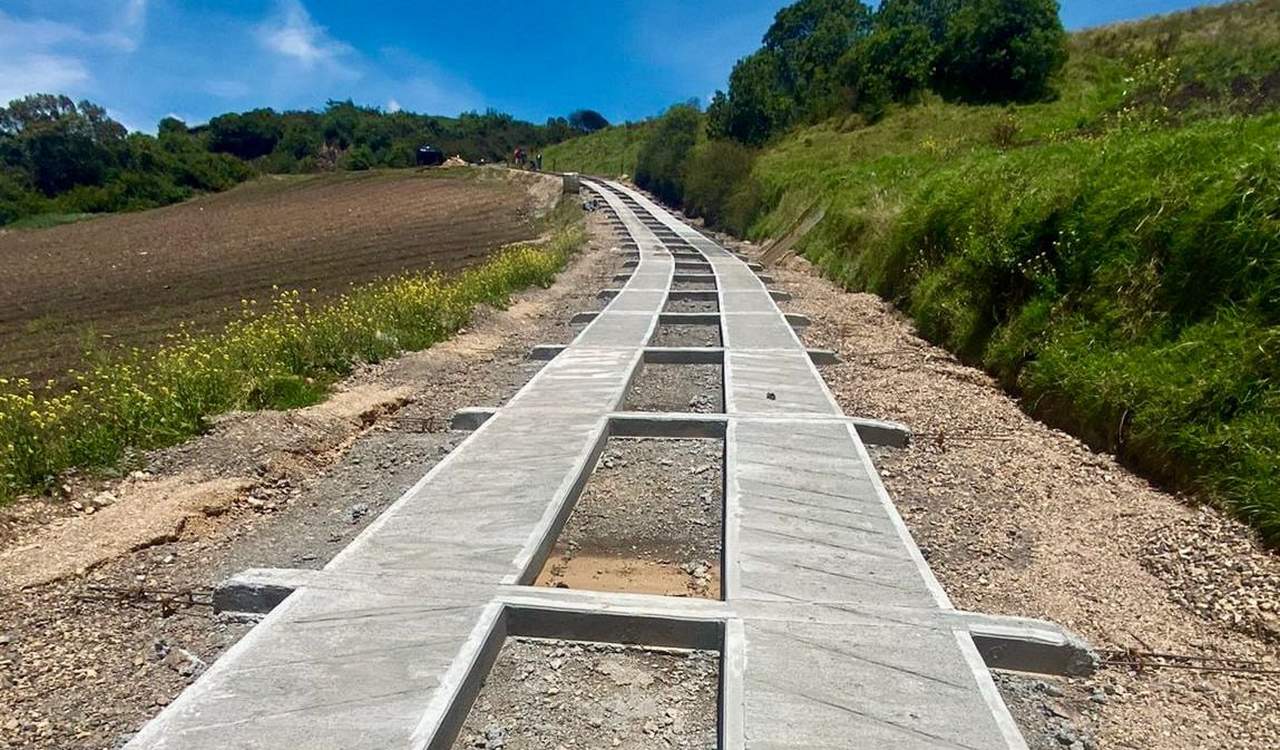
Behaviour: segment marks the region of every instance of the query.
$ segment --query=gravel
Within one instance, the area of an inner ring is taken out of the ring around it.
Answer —
[[[611,438],[560,534],[538,583],[544,585],[718,598],[723,516],[723,441],[706,439],[655,439]]]
[[[652,347],[720,347],[722,343],[719,326],[707,324],[666,324],[660,323],[657,328],[648,345]]]
[[[509,638],[504,645],[453,746],[454,750],[549,750],[561,748],[643,750],[670,748],[677,750],[710,750],[717,747],[719,660],[715,652],[669,650],[567,641]]]
[[[636,411],[717,413],[723,412],[723,367],[717,364],[660,364],[648,363],[643,365],[626,397],[624,409]]]
[[[664,306],[664,312],[677,313],[714,313],[719,311],[719,306],[716,300],[671,299]]]

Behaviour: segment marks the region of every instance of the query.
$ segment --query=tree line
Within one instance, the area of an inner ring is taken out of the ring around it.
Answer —
[[[418,147],[428,144],[472,162],[503,160],[518,146],[538,148],[608,126],[607,120],[597,112],[585,109],[535,125],[496,111],[442,117],[359,106],[350,101],[329,101],[322,111],[277,111],[267,108],[221,115],[194,128],[171,116],[160,121],[157,136],[129,132],[96,104],[59,95],[35,94],[0,107],[0,226],[27,216],[51,213],[91,213],[141,209],[184,200],[197,192],[224,190],[259,173],[290,173],[414,166]]]
[[[730,75],[727,91],[717,91],[703,114],[695,101],[678,104],[661,116],[638,158],[635,181],[666,200],[708,220],[741,231],[759,206],[758,188],[749,180],[755,150],[791,129],[834,116],[856,114],[871,123],[879,119],[892,104],[910,104],[930,92],[952,101],[984,104],[1037,101],[1053,97],[1053,81],[1067,59],[1067,39],[1056,0],[883,0],[875,10],[860,0],[801,0],[778,11],[758,50],[737,62]]]

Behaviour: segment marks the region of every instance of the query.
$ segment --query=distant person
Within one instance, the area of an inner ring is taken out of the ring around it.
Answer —
[[[543,164],[543,153],[538,153],[535,158],[536,170],[541,172]]]

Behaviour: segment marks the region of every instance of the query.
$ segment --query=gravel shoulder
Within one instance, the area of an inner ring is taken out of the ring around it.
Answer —
[[[622,266],[611,236],[597,215],[587,215],[593,239],[550,288],[520,294],[508,310],[481,310],[467,330],[448,342],[353,374],[325,410],[226,415],[208,434],[173,449],[150,455],[132,477],[105,485],[70,481],[65,500],[30,500],[0,510],[0,555],[28,555],[33,565],[42,565],[40,545],[94,523],[117,507],[129,508],[127,517],[151,520],[147,503],[168,496],[157,487],[219,481],[216,502],[184,501],[175,515],[131,551],[116,550],[79,570],[64,571],[54,581],[23,588],[0,585],[0,748],[112,748],[172,700],[250,626],[213,613],[207,605],[209,589],[217,582],[248,567],[320,567],[466,436],[448,430],[448,418],[459,406],[499,406],[542,366],[523,357],[534,343],[567,343],[575,333],[568,322]]]

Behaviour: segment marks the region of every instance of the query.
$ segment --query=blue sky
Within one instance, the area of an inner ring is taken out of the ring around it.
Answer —
[[[724,83],[735,60],[756,48],[775,11],[787,0],[497,0],[492,2],[300,0],[3,0],[0,4],[0,103],[36,91],[65,93],[99,102],[130,128],[153,132],[159,118],[173,114],[195,125],[221,112],[267,106],[279,109],[320,107],[328,98],[351,98],[363,104],[441,114],[491,107],[539,122],[583,106],[598,109],[612,120],[640,119],[688,97],[705,98]],[[1064,0],[1063,19],[1070,29],[1205,4],[1204,0]]]

